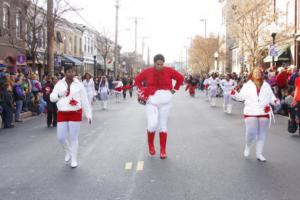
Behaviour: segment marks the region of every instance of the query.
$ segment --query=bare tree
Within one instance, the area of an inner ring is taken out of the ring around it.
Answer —
[[[272,22],[276,20],[281,13],[277,13],[275,14],[272,5],[274,0],[233,0],[232,5],[232,21],[229,27],[230,33],[242,49],[242,54],[248,54],[248,58],[247,61],[251,68],[260,64],[263,59],[264,55],[262,52],[265,47],[265,43],[270,41],[270,31],[268,28]]]
[[[47,58],[48,68],[47,70],[48,74],[53,75],[54,71],[54,29],[56,25],[60,22],[60,20],[64,14],[70,11],[78,12],[77,11],[79,10],[70,5],[67,0],[47,0],[47,31],[48,29],[47,35],[48,39]]]
[[[96,47],[99,53],[102,56],[104,63],[105,76],[107,73],[107,60],[112,56],[111,54],[114,48],[114,47],[113,43],[111,39],[109,39],[109,32],[108,32],[104,29],[103,28],[103,32],[97,36],[97,38]]]
[[[197,36],[193,39],[191,47],[189,50],[189,62],[192,67],[193,73],[197,74],[204,73],[208,73],[213,66],[214,62],[214,53],[217,51],[218,47],[218,40],[216,37],[212,36],[208,38],[204,38],[199,36]]]

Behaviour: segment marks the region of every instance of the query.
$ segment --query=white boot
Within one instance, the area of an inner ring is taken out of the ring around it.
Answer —
[[[71,151],[70,146],[67,140],[63,145],[62,143],[63,148],[65,152],[65,159],[64,159],[67,164],[71,159]]]
[[[256,146],[256,156],[258,161],[265,162],[266,160],[266,159],[262,154],[264,146],[264,141],[257,141]]]
[[[232,113],[232,105],[228,104],[230,105],[227,105],[227,113],[230,114]]]
[[[247,157],[245,158],[249,157],[251,149],[252,143],[254,142],[250,141],[248,143],[247,141],[245,146],[244,153],[244,157]]]
[[[107,101],[104,101],[103,103],[103,107],[106,111],[107,107]]]
[[[71,156],[72,154],[71,161],[71,166],[72,168],[76,168],[78,165],[77,159],[78,151],[78,144],[72,144],[71,151]]]
[[[211,100],[211,106],[214,107],[216,106],[216,100],[217,99],[213,98]]]

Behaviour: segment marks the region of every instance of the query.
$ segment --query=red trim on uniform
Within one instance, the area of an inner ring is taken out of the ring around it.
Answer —
[[[244,115],[244,118],[254,117],[257,118],[269,118],[269,115]]]
[[[57,122],[70,122],[68,121],[81,122],[82,120],[82,109],[75,111],[58,111],[57,114]]]
[[[114,89],[115,91],[120,92],[123,90],[123,87],[118,87]]]

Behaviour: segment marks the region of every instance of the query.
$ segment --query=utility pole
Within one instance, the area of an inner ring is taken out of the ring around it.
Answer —
[[[118,73],[117,73],[118,57],[118,29],[119,7],[120,7],[119,4],[119,0],[116,0],[116,12],[115,27],[115,41],[114,62],[114,77],[116,78]]]
[[[148,51],[147,62],[147,66],[150,66],[150,47],[148,45]]]
[[[54,32],[54,26],[53,7],[53,0],[47,0],[47,69],[48,75],[51,75],[51,77],[54,73],[54,52],[53,50],[54,46],[53,42]]]
[[[135,18],[131,18],[129,19],[133,19],[135,24],[135,51],[134,51],[136,55],[137,53],[137,45],[138,31],[138,20],[142,20],[144,18],[133,17]]]
[[[150,37],[143,36],[142,39],[142,58],[144,61],[144,55],[145,43],[145,39],[148,39]],[[143,61],[143,63],[144,63],[144,62]]]
[[[205,38],[207,38],[207,19],[202,19],[199,21],[204,22],[205,27],[205,31],[204,29],[205,33]]]

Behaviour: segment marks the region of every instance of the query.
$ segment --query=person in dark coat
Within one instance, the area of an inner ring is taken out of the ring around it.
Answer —
[[[54,86],[54,79],[49,76],[46,78],[46,82],[43,88],[43,97],[45,102],[46,100],[47,106],[47,126],[48,128],[52,126],[55,127],[57,126],[57,108],[56,103],[52,103],[50,100],[50,94],[52,93]]]
[[[13,128],[14,126],[13,124],[12,126],[13,116],[14,103],[13,100],[13,94],[11,85],[7,83],[4,83],[0,88],[0,98],[2,109],[2,118],[4,126],[4,128]]]

